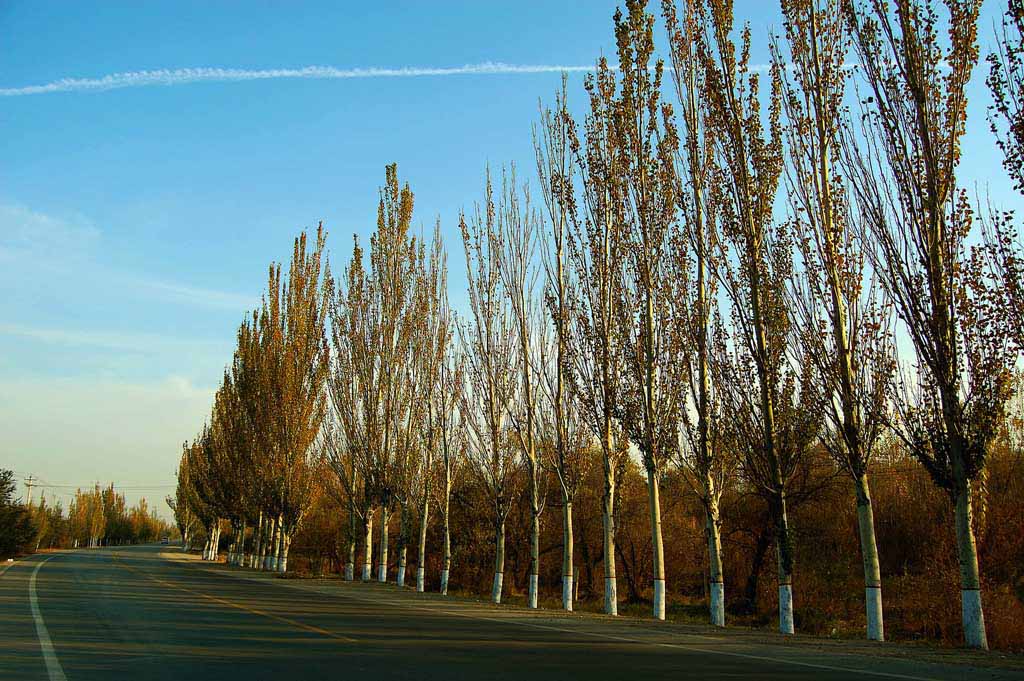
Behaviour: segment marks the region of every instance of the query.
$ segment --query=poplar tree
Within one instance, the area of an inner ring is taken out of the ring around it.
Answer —
[[[569,225],[566,242],[567,258],[577,294],[565,333],[568,370],[565,376],[573,398],[592,434],[600,442],[602,471],[602,512],[604,591],[604,613],[617,616],[616,535],[616,506],[618,482],[626,462],[628,443],[619,418],[625,360],[622,339],[625,316],[621,309],[625,273],[624,208],[614,126],[615,94],[617,87],[615,72],[603,57],[597,61],[596,73],[586,75],[584,83],[590,100],[582,137],[573,120],[563,112],[562,116],[573,169],[580,179],[580,199],[578,204],[567,191],[560,195],[559,209],[566,210]]]
[[[894,358],[887,305],[880,301],[866,271],[864,246],[856,223],[856,207],[850,205],[845,181],[837,167],[846,117],[844,99],[847,89],[849,40],[838,0],[782,0],[787,52],[775,41],[772,46],[773,61],[782,78],[787,156],[785,184],[800,261],[789,282],[789,302],[797,361],[813,366],[815,411],[823,417],[822,444],[855,484],[860,544],[864,568],[867,636],[871,640],[884,640],[880,570],[868,474],[868,468],[886,417],[885,393],[892,374]]]
[[[869,95],[862,104],[862,130],[848,137],[844,150],[851,182],[872,243],[870,259],[914,349],[915,366],[903,374],[889,397],[896,412],[894,431],[953,503],[960,570],[962,615],[965,641],[969,647],[987,648],[973,519],[972,484],[985,470],[986,457],[1003,419],[1014,359],[1000,321],[1000,314],[974,294],[964,245],[976,219],[966,193],[956,180],[967,116],[967,85],[978,59],[977,32],[981,0],[946,0],[943,22],[934,2],[913,0],[856,2],[848,0],[844,5]]]
[[[541,363],[548,421],[544,429],[549,440],[553,437],[553,456],[549,457],[561,493],[563,524],[562,597],[563,609],[572,611],[575,582],[573,522],[573,503],[584,478],[589,470],[587,430],[578,402],[572,394],[571,367],[572,320],[574,301],[572,276],[568,268],[568,252],[570,216],[575,207],[571,150],[571,120],[567,107],[567,77],[563,74],[561,92],[555,96],[555,111],[541,107],[539,124],[535,125],[533,133],[536,160],[543,201],[550,224],[550,231],[544,240],[543,258],[545,278],[544,297],[555,336],[544,333],[541,348],[544,353]]]
[[[538,444],[539,419],[538,414],[542,391],[537,355],[543,342],[537,286],[538,274],[537,267],[538,217],[532,205],[528,185],[524,185],[521,193],[517,187],[516,171],[514,165],[507,177],[503,177],[501,198],[497,207],[496,225],[500,232],[501,250],[498,257],[498,270],[511,312],[515,339],[515,369],[518,375],[517,396],[509,405],[509,414],[527,474],[530,509],[530,566],[528,580],[527,608],[538,607],[540,539],[540,519],[546,496],[542,476],[542,451]]]
[[[773,210],[783,166],[783,144],[780,120],[782,88],[778,64],[773,69],[768,111],[761,111],[759,76],[750,63],[750,30],[744,26],[738,46],[732,42],[733,20],[732,3],[727,0],[709,0],[709,23],[697,40],[708,106],[707,124],[714,141],[710,200],[720,241],[717,276],[729,305],[733,332],[714,374],[721,392],[724,421],[732,432],[728,436],[740,454],[744,478],[767,499],[774,525],[778,571],[779,631],[789,634],[794,632],[792,589],[794,560],[786,497],[789,480],[815,437],[815,416],[808,407],[807,392],[813,377],[805,371],[798,375],[788,361],[789,320],[785,289],[792,267],[793,236],[787,227],[774,221]]]
[[[486,491],[491,505],[494,540],[494,575],[491,598],[494,603],[501,603],[505,557],[505,524],[516,492],[514,436],[507,422],[509,410],[516,391],[516,336],[515,321],[501,286],[500,258],[504,248],[502,227],[497,223],[499,212],[495,204],[488,171],[483,208],[477,206],[468,223],[464,214],[460,215],[460,226],[464,247],[469,285],[470,317],[458,327],[466,363],[466,379],[461,410],[466,425],[467,453],[473,472]],[[509,185],[503,178],[501,202],[506,202]]]
[[[660,100],[664,65],[660,59],[653,62],[653,15],[646,13],[646,0],[628,0],[626,15],[618,10],[614,18],[621,81],[613,112],[616,164],[622,209],[625,274],[619,311],[623,318],[622,333],[627,381],[620,405],[623,423],[631,441],[639,448],[647,478],[653,561],[653,614],[656,619],[665,619],[665,573],[661,518],[660,484],[668,457],[674,446],[684,365],[679,359],[681,335],[672,311],[676,285],[669,272],[671,234],[676,218],[674,159],[677,141],[671,121],[671,107]]]
[[[706,86],[697,51],[697,42],[707,20],[707,8],[702,0],[686,2],[682,20],[678,17],[673,0],[662,0],[671,51],[673,82],[681,111],[677,167],[677,202],[683,221],[681,232],[674,237],[673,262],[680,279],[689,285],[680,287],[677,299],[687,353],[683,354],[689,366],[684,406],[680,411],[679,463],[687,481],[700,498],[705,513],[705,530],[708,548],[708,579],[710,587],[710,622],[718,627],[725,625],[725,603],[720,504],[726,482],[735,471],[735,457],[726,445],[722,432],[721,401],[711,380],[715,355],[721,355],[724,332],[718,311],[715,260],[718,245],[713,215],[709,215],[708,197],[712,168],[711,158],[714,141],[705,123],[706,112],[703,93]]]

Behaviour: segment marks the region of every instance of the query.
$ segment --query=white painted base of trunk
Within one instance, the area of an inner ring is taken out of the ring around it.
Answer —
[[[981,591],[977,589],[961,589],[962,607],[962,619],[964,631],[965,644],[972,648],[988,649],[987,639],[981,597]]]
[[[372,568],[369,562],[363,565],[362,576],[362,581],[367,582],[371,581]]]
[[[423,567],[418,567],[416,575],[416,590],[421,593],[425,591],[425,571]]]
[[[273,572],[279,572],[280,557],[272,557],[271,560],[270,570]]]
[[[499,605],[501,602],[503,579],[503,574],[497,571],[494,576],[492,591],[492,602]]]
[[[787,634],[794,634],[794,629],[792,593],[792,586],[788,584],[779,585],[779,621],[780,633]]]
[[[538,599],[539,577],[535,574],[529,575],[527,608],[536,609],[538,606]]]
[[[347,563],[345,569],[345,580],[351,582],[354,578],[354,563]]]
[[[573,610],[573,589],[574,581],[572,576],[563,576],[562,595],[563,610],[570,612]]]
[[[398,567],[396,582],[397,586],[404,587],[405,582],[406,568],[403,564]]]
[[[387,583],[387,566],[383,564],[378,566],[378,582],[383,583]]]
[[[665,620],[665,579],[654,579],[654,592],[653,615],[656,620]]]
[[[440,593],[443,595],[447,595],[448,589],[449,573],[449,569],[443,569],[441,572]]]
[[[725,627],[725,613],[724,584],[720,582],[710,584],[710,621],[713,626]]]
[[[615,578],[611,577],[605,577],[605,613],[610,615],[617,616],[617,582]]]
[[[283,573],[287,572],[287,557],[279,559],[278,564],[278,572]]]
[[[869,640],[880,641],[884,641],[884,630],[881,587],[876,586],[874,587],[866,587],[865,592],[867,632],[867,637]]]

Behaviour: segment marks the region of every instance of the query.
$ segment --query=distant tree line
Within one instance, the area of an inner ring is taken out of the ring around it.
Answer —
[[[16,484],[12,471],[0,469],[0,557],[9,557],[48,548],[84,548],[133,544],[152,542],[177,532],[175,526],[160,518],[144,497],[132,506],[128,506],[124,494],[116,491],[112,484],[104,488],[97,485],[91,490],[77,490],[67,509],[58,501],[47,502],[44,494],[32,505],[16,502],[14,495]]]
[[[845,477],[861,560],[866,636],[884,640],[882,572],[871,485],[873,471],[906,457],[917,461],[940,493],[935,502],[955,539],[963,639],[971,647],[988,648],[977,540],[989,499],[988,460],[1005,437],[1016,364],[1022,347],[1021,247],[1013,213],[980,207],[957,177],[967,117],[967,87],[978,61],[979,0],[782,0],[783,33],[771,36],[769,68],[751,63],[751,27],[735,27],[730,0],[663,1],[666,63],[656,57],[655,19],[644,0],[628,0],[614,18],[617,64],[600,58],[584,82],[586,114],[571,114],[567,78],[534,125],[536,181],[522,181],[514,166],[485,176],[481,198],[458,216],[468,283],[468,310],[457,315],[448,303],[447,254],[439,223],[429,236],[412,230],[414,194],[389,165],[379,195],[377,229],[335,278],[325,259],[325,231],[296,239],[287,276],[272,264],[262,305],[243,322],[209,420],[197,437],[184,445],[173,506],[183,536],[205,541],[205,558],[216,559],[222,530],[227,530],[229,563],[285,572],[292,541],[311,512],[340,511],[345,577],[375,578],[405,584],[413,547],[418,591],[426,590],[428,551],[440,552],[438,587],[445,594],[453,574],[453,492],[488,529],[491,600],[500,603],[506,590],[508,532],[527,545],[526,605],[540,606],[544,512],[552,504],[561,513],[561,608],[572,610],[578,593],[577,522],[576,505],[597,497],[604,612],[616,615],[620,602],[617,560],[628,567],[629,601],[649,597],[654,618],[665,619],[668,596],[663,492],[698,500],[687,521],[702,529],[708,619],[724,627],[727,607],[722,525],[746,498],[763,510],[756,530],[757,562],[774,546],[779,631],[794,633],[798,600],[796,508],[827,497],[831,479]],[[1022,3],[1011,0],[987,81],[994,98],[989,125],[1022,192]],[[623,486],[641,481],[646,499],[646,529],[623,516]],[[634,553],[645,532],[649,585],[638,584],[622,545]],[[479,556],[486,543],[461,548]]]

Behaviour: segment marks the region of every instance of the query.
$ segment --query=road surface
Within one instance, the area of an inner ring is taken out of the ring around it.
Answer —
[[[14,564],[0,578],[0,680],[183,679],[198,681],[340,679],[499,679],[558,680],[726,678],[807,679],[1024,679],[1022,669],[978,667],[873,654],[862,646],[851,652],[839,644],[774,640],[765,635],[589,616],[567,616],[422,596],[390,586],[285,580],[191,560],[172,547],[151,546],[38,555]]]

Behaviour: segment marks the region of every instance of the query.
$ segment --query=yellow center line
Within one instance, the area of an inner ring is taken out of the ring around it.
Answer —
[[[358,643],[355,639],[322,628],[307,624],[285,617],[237,603],[170,582],[150,574],[145,571],[122,562],[119,554],[113,554],[116,561],[123,567],[162,585],[203,598],[210,601],[293,626],[299,629],[318,634],[334,639],[350,643]]]

